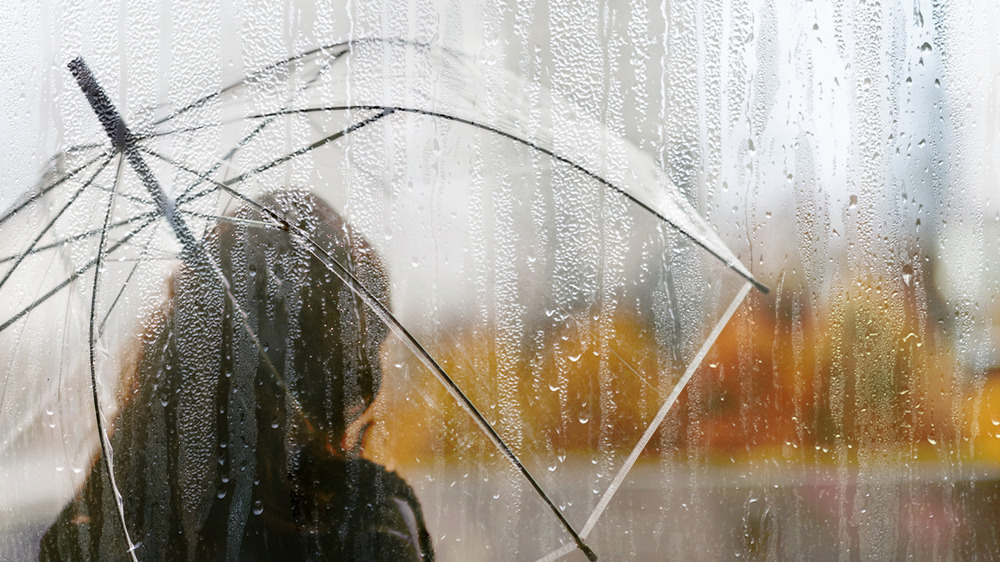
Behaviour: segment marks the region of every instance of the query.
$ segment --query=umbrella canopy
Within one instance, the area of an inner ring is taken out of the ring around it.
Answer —
[[[96,115],[94,142],[60,153],[43,183],[0,217],[0,236],[10,250],[0,268],[0,351],[6,369],[0,413],[5,508],[17,513],[57,511],[83,481],[99,444],[108,473],[115,474],[108,422],[130,397],[123,379],[161,310],[181,307],[174,281],[180,270],[199,270],[223,288],[240,287],[255,268],[223,267],[218,251],[222,223],[286,233],[289,250],[307,254],[333,276],[325,282],[350,291],[365,310],[394,333],[381,352],[386,368],[380,400],[359,420],[346,418],[364,455],[395,469],[414,487],[442,556],[473,546],[518,559],[581,548],[590,533],[725,321],[756,281],[647,155],[559,99],[499,69],[483,69],[459,54],[401,40],[361,40],[325,47],[262,69],[239,83],[179,108],[164,108],[146,124],[126,124],[81,60],[71,66]],[[358,270],[345,245],[362,238],[383,259],[393,301]],[[322,242],[315,226],[290,215],[327,216],[325,204],[355,232],[342,241]],[[274,356],[234,289],[227,298],[236,322],[264,358]],[[219,433],[180,426],[180,441],[214,451]],[[222,474],[207,452],[196,469],[205,483]],[[59,483],[42,493],[29,484],[45,472],[59,472]],[[279,204],[275,192],[311,193],[294,206]],[[117,501],[122,528],[130,525],[130,496]],[[279,367],[274,379],[280,388],[288,374]]]

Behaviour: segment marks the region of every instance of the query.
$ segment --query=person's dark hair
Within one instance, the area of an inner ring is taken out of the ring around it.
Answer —
[[[216,296],[226,313],[219,319],[224,343],[229,343],[221,367],[231,372],[253,369],[260,388],[272,387],[260,401],[284,395],[289,415],[303,417],[295,422],[308,424],[307,433],[332,439],[331,445],[338,448],[346,427],[368,407],[382,384],[378,349],[388,332],[385,326],[370,310],[325,264],[291,233],[276,227],[262,228],[254,223],[275,224],[256,210],[245,206],[235,214],[234,221],[220,224],[212,244],[222,274],[231,281],[230,294]],[[303,191],[283,191],[263,196],[260,203],[305,232],[334,259],[344,265],[387,306],[388,284],[381,262],[373,248],[332,209],[317,197]],[[197,317],[204,316],[201,284],[217,272],[188,270],[178,278],[175,300],[182,290],[193,297],[189,304]]]
[[[169,304],[150,322],[135,363],[134,376],[112,436],[115,477],[123,498],[130,534],[141,558],[160,559],[429,559],[433,553],[416,496],[400,477],[352,454],[353,445],[344,443],[348,427],[370,406],[382,383],[378,349],[388,333],[383,323],[301,240],[250,205],[244,205],[210,232],[201,259],[189,259],[170,282]],[[96,462],[85,487],[49,530],[42,542],[42,559],[123,559],[126,547],[104,463]],[[305,191],[287,190],[264,195],[258,202],[304,232],[388,305],[388,282],[375,250],[323,201]]]

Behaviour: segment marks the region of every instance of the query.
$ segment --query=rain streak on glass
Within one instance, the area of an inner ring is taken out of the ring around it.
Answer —
[[[442,560],[667,559],[987,558],[1000,549],[1000,377],[996,187],[998,7],[984,1],[942,6],[928,0],[771,4],[714,0],[577,2],[427,0],[209,3],[143,0],[123,6],[42,4],[12,8],[0,19],[1,127],[6,148],[0,172],[0,559],[207,559],[259,553],[261,557]]]

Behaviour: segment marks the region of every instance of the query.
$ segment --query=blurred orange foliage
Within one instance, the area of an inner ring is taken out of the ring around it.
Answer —
[[[993,378],[977,414],[962,406],[972,391],[955,378],[952,355],[920,313],[913,294],[883,295],[867,286],[820,314],[808,313],[798,294],[776,303],[772,297],[752,295],[728,324],[643,455],[650,456],[687,456],[709,461],[751,457],[768,457],[807,462],[824,462],[848,458],[922,459],[955,456],[957,437],[971,434],[970,423],[997,448],[1000,414],[990,417],[1000,406],[1000,385]],[[624,453],[631,449],[678,379],[685,365],[671,363],[658,348],[654,324],[647,319],[622,307],[609,314],[591,312],[539,336],[535,347],[506,343],[496,330],[474,326],[435,340],[428,347],[515,451],[522,455],[576,455],[604,451]],[[364,444],[368,455],[391,466],[421,459],[476,455],[486,458],[496,454],[445,390],[416,361],[397,350],[386,355],[398,358],[387,372],[385,389],[368,418],[376,421]]]
[[[839,446],[852,457],[862,450],[922,452],[923,445],[954,440],[959,422],[952,414],[952,405],[961,389],[956,385],[951,355],[940,346],[926,345],[931,332],[903,301],[886,304],[864,295],[841,303],[821,319],[792,310],[794,302],[779,310],[763,296],[752,296],[744,313],[731,320],[677,406],[678,426],[662,441],[681,449],[694,449],[713,455],[773,455],[804,460],[827,460]]]

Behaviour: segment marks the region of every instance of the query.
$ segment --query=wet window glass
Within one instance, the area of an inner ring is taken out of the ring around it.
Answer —
[[[802,3],[684,1],[575,3],[562,1],[224,2],[39,3],[0,17],[0,122],[5,148],[0,173],[0,558],[13,560],[312,559],[406,560],[757,559],[987,559],[1000,549],[1000,389],[998,240],[998,9],[987,2],[943,6],[929,1]]]

